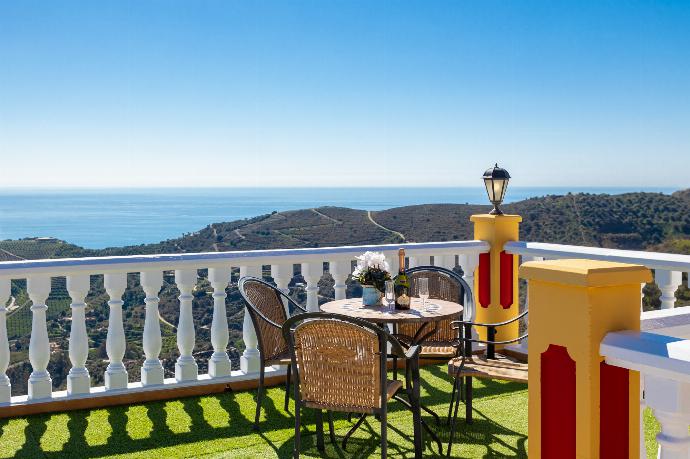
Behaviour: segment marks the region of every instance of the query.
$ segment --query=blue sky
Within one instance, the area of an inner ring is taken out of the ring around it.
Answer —
[[[44,1],[0,1],[0,182],[5,186],[369,186],[373,185],[474,186],[485,168],[497,161],[511,171],[516,186],[689,186],[690,134],[690,1],[323,1]]]

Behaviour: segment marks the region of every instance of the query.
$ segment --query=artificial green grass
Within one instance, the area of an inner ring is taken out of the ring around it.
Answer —
[[[289,414],[283,410],[283,388],[272,388],[265,400],[260,434],[251,430],[255,406],[253,391],[189,398],[127,406],[0,420],[0,457],[40,458],[75,457],[177,458],[188,457],[286,458],[292,455],[294,428],[291,402]],[[458,430],[452,456],[467,458],[502,457],[527,457],[527,390],[524,384],[495,381],[475,381],[474,423],[470,425],[463,423],[464,404],[460,408]],[[315,429],[313,411],[305,408],[303,418],[302,457],[365,457],[379,455],[379,422],[371,416],[348,442],[348,452],[334,446],[329,442],[327,422],[325,426],[326,453],[322,455],[315,446]],[[390,404],[389,425],[389,457],[413,458],[412,431],[412,416],[397,401]],[[451,384],[443,365],[422,368],[422,401],[443,417],[447,410]],[[344,414],[335,413],[336,434],[339,442],[351,425]],[[436,427],[431,417],[425,414],[424,418],[438,433],[443,441],[447,441],[448,433],[446,426]],[[438,457],[438,451],[426,435],[425,457]],[[654,451],[653,429],[648,429],[648,452]],[[654,419],[647,413],[650,424]]]

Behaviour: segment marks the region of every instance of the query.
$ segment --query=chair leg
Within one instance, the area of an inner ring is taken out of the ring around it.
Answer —
[[[381,459],[387,459],[387,410],[385,405],[380,415],[381,431]]]
[[[451,421],[451,425],[448,445],[447,456],[450,457],[452,445],[454,437],[456,426],[457,421],[457,417],[460,401],[460,397],[458,396],[455,401],[455,404]],[[462,378],[457,378],[456,381],[457,384],[461,384]],[[458,391],[462,390],[459,387]]]
[[[393,380],[397,380],[398,372],[398,361],[396,356],[393,356]]]
[[[338,444],[337,443],[335,435],[334,423],[333,419],[333,415],[332,411],[328,411],[327,414],[328,414],[329,430],[329,431],[331,442],[334,446]]]
[[[366,418],[366,414],[361,414],[359,418],[352,428],[346,433],[343,439],[342,444],[342,448],[345,452],[346,450],[347,442],[349,438],[361,425],[365,419]]]
[[[424,405],[423,406],[420,402],[420,408],[426,412],[434,417],[436,425],[440,425],[440,419],[438,415],[430,409]]]
[[[316,409],[316,420],[317,442],[317,448],[320,452],[324,452],[325,448],[324,442],[323,427],[322,409]]]
[[[455,400],[457,390],[458,382],[459,377],[455,377],[453,381],[453,386],[451,396],[446,423],[446,425],[450,425],[452,414],[453,407]]]
[[[253,425],[254,430],[259,430],[259,422],[260,418],[261,404],[263,396],[264,388],[264,373],[265,369],[262,361],[260,370],[259,383],[257,395],[257,402],[255,418],[254,427]]]
[[[300,416],[301,410],[299,401],[296,398],[295,405],[295,429],[293,457],[294,459],[298,459],[300,454],[301,431],[301,427],[300,422],[301,421]]]
[[[288,364],[287,367],[286,377],[285,398],[284,405],[284,409],[287,413],[289,407],[289,403],[291,378],[291,364]]]
[[[473,397],[472,377],[466,377],[465,384],[465,394],[466,416],[466,423],[471,425],[472,421],[472,395]]]

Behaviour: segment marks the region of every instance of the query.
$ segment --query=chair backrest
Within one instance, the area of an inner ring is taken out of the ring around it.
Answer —
[[[288,352],[288,347],[282,335],[282,326],[287,319],[286,304],[283,299],[291,300],[278,289],[272,285],[260,279],[252,277],[243,277],[238,284],[238,288],[245,302],[257,335],[258,347],[263,361],[271,360]]]
[[[418,278],[428,278],[429,298],[438,299],[463,304],[465,311],[471,311],[473,302],[469,285],[462,277],[453,271],[442,267],[432,266],[418,266],[407,270],[408,279],[410,283],[411,296],[418,297]],[[448,343],[457,340],[459,332],[451,327],[451,322],[460,318],[454,317],[439,322],[436,333],[426,339],[427,343],[439,342]],[[415,335],[420,326],[416,324],[399,324],[398,333],[411,337]]]
[[[376,412],[385,404],[387,384],[386,377],[386,343],[391,342],[394,353],[404,355],[404,351],[398,342],[385,331],[378,327],[365,321],[337,314],[304,313],[290,319],[283,325],[283,333],[290,344],[293,361],[297,369],[296,382],[299,386],[300,400],[306,407],[352,412],[369,413]]]

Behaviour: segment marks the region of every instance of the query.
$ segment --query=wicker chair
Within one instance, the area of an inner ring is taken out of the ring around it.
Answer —
[[[410,323],[396,325],[395,335],[403,344],[408,345],[414,342],[421,342],[420,359],[435,360],[446,362],[450,359],[459,357],[459,331],[452,326],[453,321],[462,320],[462,315],[457,317],[439,321],[436,331],[432,332],[428,326]],[[434,266],[419,266],[407,270],[408,277],[412,296],[418,297],[418,278],[428,278],[429,298],[450,301],[463,304],[467,312],[473,310],[473,301],[471,289],[465,280],[455,272],[445,268]],[[423,407],[423,409],[433,416],[438,424],[440,422],[437,414]],[[397,362],[394,356],[394,378],[397,370]],[[452,398],[454,398],[456,389],[454,385]],[[450,422],[450,409],[447,416]]]
[[[252,277],[244,277],[239,280],[238,287],[244,300],[258,339],[258,349],[260,357],[260,372],[254,428],[258,431],[262,398],[264,394],[264,375],[266,366],[277,365],[287,365],[285,403],[285,410],[288,410],[292,365],[289,348],[282,334],[282,326],[288,318],[285,307],[288,306],[291,314],[298,310],[303,313],[307,312],[283,292],[272,285],[260,279]]]
[[[387,454],[387,404],[392,397],[412,409],[415,428],[414,440],[416,457],[421,457],[422,440],[421,435],[421,417],[419,413],[419,388],[418,345],[405,351],[396,339],[381,328],[369,322],[337,314],[305,313],[288,319],[283,326],[284,340],[290,343],[292,366],[296,368],[294,385],[295,411],[295,436],[294,457],[298,459],[300,451],[301,407],[315,409],[317,417],[317,446],[320,451],[324,451],[322,410],[328,410],[331,440],[335,442],[331,415],[332,411],[361,413],[360,418],[343,439],[343,450],[349,437],[361,424],[367,415],[374,414],[381,420],[381,454],[384,459]],[[410,403],[396,395],[403,387],[402,381],[386,379],[386,366],[387,360],[386,347],[390,343],[393,354],[406,360],[406,390]]]
[[[527,333],[515,339],[500,341],[495,340],[497,327],[507,325],[523,318],[529,313],[527,309],[516,317],[500,323],[483,323],[468,321],[456,321],[452,323],[452,327],[461,332],[461,339],[458,344],[458,357],[451,359],[448,365],[449,374],[454,380],[454,387],[448,412],[454,408],[452,419],[447,455],[450,456],[451,448],[455,431],[458,411],[463,385],[465,390],[464,399],[466,410],[466,423],[472,423],[473,378],[494,379],[526,383],[528,382],[528,364],[526,356],[504,349],[496,353],[496,346],[514,343],[529,337]],[[472,327],[487,327],[487,340],[483,340],[472,338]],[[483,355],[476,355],[472,347],[472,343],[481,343],[487,345]]]

